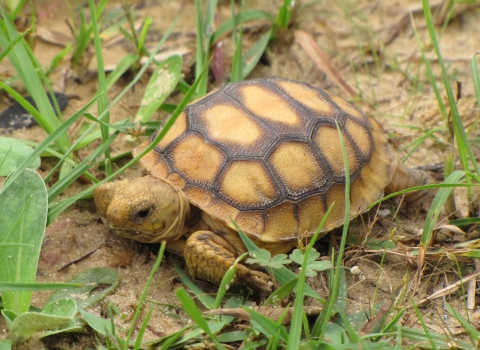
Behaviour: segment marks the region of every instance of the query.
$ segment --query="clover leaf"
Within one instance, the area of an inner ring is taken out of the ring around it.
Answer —
[[[268,267],[276,269],[280,268],[287,264],[291,264],[291,260],[287,258],[287,254],[278,254],[272,257],[270,252],[264,249],[260,249],[259,251],[254,251],[250,252],[250,256],[253,258],[249,258],[245,261],[250,264],[258,264],[264,267]]]
[[[320,253],[319,253],[314,249],[312,249],[307,257],[306,266],[305,265],[306,271],[306,276],[311,277],[317,277],[317,272],[326,270],[333,267],[331,261],[315,261],[320,257]],[[304,257],[304,252],[300,249],[295,249],[290,255],[290,259],[303,267]]]

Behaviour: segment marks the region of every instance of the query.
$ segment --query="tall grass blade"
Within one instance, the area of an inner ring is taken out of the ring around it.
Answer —
[[[443,58],[441,54],[435,31],[429,0],[422,0],[424,15],[428,31],[442,71],[443,80],[451,110],[453,125],[459,152],[465,171],[469,171],[469,159],[477,174],[480,173],[480,169],[468,139],[461,119],[453,92]]]
[[[108,109],[108,99],[106,79],[104,67],[104,61],[102,52],[102,48],[98,26],[99,18],[98,20],[95,4],[93,0],[89,0],[90,13],[92,18],[91,23],[97,61],[97,68],[98,88],[101,93],[98,100],[98,114],[103,116],[99,119],[108,123],[110,122],[110,117]],[[104,153],[105,157],[105,171],[108,177],[112,171],[112,166],[110,156],[110,149],[106,148]],[[101,132],[103,141],[106,142],[109,136],[109,128],[103,125],[100,125]]]
[[[38,157],[42,154],[49,148],[50,144],[56,140],[59,137],[66,134],[66,130],[84,114],[96,100],[98,96],[96,96],[76,113],[68,119],[59,127],[53,132],[32,152],[31,156],[19,165],[16,171],[9,176],[6,180],[3,186],[0,190],[0,194],[10,186],[10,184],[18,178],[28,166],[32,159]],[[0,86],[7,87],[1,81]]]
[[[426,219],[420,241],[420,245],[425,251],[430,243],[432,239],[433,231],[439,215],[442,209],[444,204],[448,197],[455,187],[454,187],[466,173],[462,171],[458,170],[452,173],[444,180],[444,184],[451,184],[453,187],[443,187],[439,189],[432,203]]]
[[[304,303],[303,301],[305,293],[306,268],[308,257],[311,251],[333,208],[332,204],[328,209],[321,221],[313,236],[304,253],[304,258],[300,275],[299,276],[294,308],[290,330],[290,334],[287,346],[287,349],[292,350],[299,348],[304,314],[303,309]]]
[[[337,122],[337,130],[340,143],[345,172],[345,215],[344,224],[342,232],[342,237],[335,265],[335,270],[333,282],[331,285],[330,293],[323,311],[318,318],[312,332],[312,336],[322,339],[329,321],[331,313],[333,310],[338,298],[341,278],[342,260],[347,238],[350,216],[350,175],[347,152],[343,136],[340,128]]]
[[[176,291],[177,298],[181,301],[184,308],[192,319],[210,338],[215,345],[216,345],[217,349],[226,349],[217,339],[215,335],[210,328],[209,325],[205,319],[195,303],[192,299],[188,294],[184,288],[181,288]]]
[[[243,32],[243,0],[242,2],[242,6],[240,10],[240,21],[239,25],[240,27],[237,35],[237,29],[235,25],[232,32],[235,46],[235,49],[232,64],[231,82],[239,81],[243,80],[244,76],[243,75],[243,61],[242,54]],[[232,4],[232,11],[234,10],[234,6]],[[235,18],[234,16],[231,18]]]
[[[149,288],[153,281],[154,276],[161,264],[164,254],[167,242],[164,240],[160,246],[158,255],[157,259],[151,271],[148,279],[145,285],[141,295],[138,301],[138,304],[136,309],[127,334],[126,339],[126,344],[129,344],[134,331],[136,327],[136,324],[143,308],[144,303],[147,297],[148,292]],[[140,335],[139,336],[141,339]]]
[[[265,11],[261,10],[251,10],[247,9],[236,15],[230,19],[222,23],[218,28],[213,34],[211,39],[212,43],[216,43],[221,38],[236,27],[236,23],[239,22],[241,17],[243,17],[243,21],[246,22],[256,20],[265,20],[269,22],[272,22],[274,18],[271,14]]]
[[[18,43],[9,52],[8,56],[18,75],[35,102],[42,117],[38,122],[48,134],[52,133],[60,124],[60,120],[56,116],[54,111],[46,94],[36,68],[41,68],[38,62],[32,63],[36,60],[30,48],[26,43],[24,39],[20,39]],[[4,9],[0,7],[0,13],[2,14],[4,26],[2,26],[3,30],[0,30],[0,45],[5,48],[20,35]],[[69,142],[67,135],[61,135],[57,142],[60,149],[64,150],[68,148]],[[48,84],[47,80],[44,84]]]

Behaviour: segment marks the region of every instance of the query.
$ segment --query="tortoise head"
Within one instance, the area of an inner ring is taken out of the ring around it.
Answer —
[[[164,180],[151,176],[145,176],[131,181],[125,180],[104,184],[94,190],[94,200],[100,215],[105,218],[118,235],[142,242],[149,243],[159,242],[165,240],[170,241],[179,239],[182,235],[185,218],[189,211],[189,203],[183,192]]]

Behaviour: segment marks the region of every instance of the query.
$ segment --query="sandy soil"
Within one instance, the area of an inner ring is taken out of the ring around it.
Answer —
[[[408,155],[408,144],[432,128],[440,127],[444,129],[425,141],[406,161],[411,166],[429,166],[443,162],[445,152],[450,149],[447,130],[423,65],[413,29],[414,24],[432,62],[433,69],[443,95],[439,66],[432,53],[419,2],[414,0],[378,1],[357,0],[349,2],[325,1],[299,10],[295,27],[286,35],[287,39],[271,44],[265,57],[249,77],[278,76],[303,81],[331,91],[352,101],[352,97],[331,80],[312,60],[294,39],[294,29],[308,33],[327,55],[331,63],[356,93],[355,103],[377,119],[392,137],[392,142],[401,154]],[[149,273],[154,263],[158,246],[140,244],[117,237],[99,219],[92,200],[83,200],[64,212],[47,229],[39,263],[38,282],[65,281],[90,267],[113,267],[120,273],[121,281],[117,289],[90,311],[103,316],[110,301],[122,311],[115,320],[120,330],[128,326]],[[399,254],[387,254],[381,268],[382,252],[367,251],[355,245],[346,255],[349,313],[369,309],[375,292],[378,300],[388,299],[397,288],[405,283],[405,270],[410,271],[411,281],[416,272],[415,259],[405,258],[411,248],[416,246],[425,218],[424,211],[400,209],[398,215],[393,217],[398,208],[396,202],[386,202],[380,208],[390,210],[380,217],[373,211],[352,222],[352,236],[366,234],[386,241],[391,233]],[[476,11],[464,5],[456,5],[453,14],[443,32],[440,45],[453,82],[462,81],[463,97],[458,104],[465,126],[471,126],[478,122],[478,112],[469,64],[473,54],[479,50],[478,37],[480,22]],[[138,18],[153,15],[152,42],[163,33],[177,15],[182,14],[171,39],[167,43],[165,53],[178,52],[184,54],[184,74],[187,79],[192,76],[191,61],[195,46],[194,6],[191,1],[145,1],[137,12]],[[77,95],[64,112],[65,117],[72,115],[96,93],[95,64],[89,66],[91,73],[70,70],[70,63],[67,59],[50,77],[55,90]],[[418,300],[458,280],[455,266],[444,259],[429,261],[417,293],[405,298]],[[167,256],[155,278],[148,300],[161,304],[179,305],[174,292],[181,284],[173,268],[172,258],[182,265],[181,259]],[[449,301],[465,314],[461,292],[457,292],[446,298],[428,304],[421,310],[430,330],[443,334],[446,324],[454,334],[463,330],[445,314],[443,303]],[[65,19],[70,17],[64,1],[39,0],[35,2],[39,28],[70,35]],[[184,313],[159,306],[154,312],[145,339],[153,339],[180,329],[190,322]],[[25,348],[50,347],[78,349],[97,344],[93,333],[89,331],[84,335],[51,337],[43,342],[35,338],[26,344]],[[147,77],[136,85],[111,112],[113,122],[130,117],[137,111],[147,82]],[[47,66],[62,47],[45,42],[40,35],[35,41],[35,52],[42,65]],[[133,49],[128,43],[120,42],[105,49],[106,64],[114,66],[123,55]],[[264,22],[248,23],[245,46],[250,48],[267,28]],[[8,136],[40,141],[46,136],[39,127],[13,132]],[[282,1],[245,1],[246,8],[261,8],[274,14]],[[113,155],[124,152],[135,146],[120,136],[112,147]],[[231,37],[223,38],[226,68],[230,65],[232,49]],[[412,309],[402,319],[401,324],[411,327],[420,327]],[[218,14],[223,22],[231,13],[229,2],[220,1]],[[77,182],[59,198],[65,198],[90,186]],[[112,100],[129,81],[127,76],[108,92]],[[15,74],[8,62],[3,61],[0,70],[2,79]],[[325,297],[325,277],[309,281]],[[35,293],[33,304],[41,307],[48,297],[48,293]],[[135,167],[121,176],[129,179],[140,175],[142,169]],[[452,239],[465,240],[465,236],[458,238],[446,229],[449,241],[434,243],[439,246],[453,243]],[[44,159],[40,171],[45,175],[52,166],[52,160]],[[462,275],[474,271],[473,263],[462,263]],[[93,251],[91,255],[58,272],[65,265]],[[446,17],[440,12],[436,17],[440,30]],[[6,336],[4,321],[0,318],[0,337]],[[208,292],[215,292],[215,287],[198,282]],[[77,153],[80,160],[92,150],[86,149]],[[7,101],[4,97],[0,101],[0,110],[6,109]],[[119,4],[112,0],[107,7],[110,11]],[[178,102],[180,95],[175,93],[169,102]],[[409,9],[414,11],[413,23],[407,14]],[[478,129],[471,132],[471,139],[478,137]],[[102,169],[91,169],[92,173],[102,175]],[[155,119],[163,118],[165,114],[159,112]],[[474,144],[476,155],[480,149]],[[474,230],[468,238],[476,236]]]

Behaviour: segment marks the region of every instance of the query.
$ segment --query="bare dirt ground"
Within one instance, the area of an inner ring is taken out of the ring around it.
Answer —
[[[437,81],[441,82],[440,71],[436,59],[431,53],[430,42],[421,10],[421,2],[416,0],[376,1],[340,1],[324,0],[303,8],[297,13],[296,24],[284,39],[270,45],[265,57],[249,77],[276,76],[299,80],[331,91],[349,100],[351,96],[331,80],[312,60],[295,39],[294,29],[307,32],[325,52],[331,63],[356,93],[356,104],[377,119],[392,138],[392,143],[405,156],[409,150],[401,149],[430,129],[441,127],[445,128],[425,141],[406,161],[411,166],[428,166],[443,162],[445,151],[449,148],[446,125],[440,114],[433,90],[427,78],[413,30],[415,26],[431,60]],[[117,289],[91,311],[105,317],[108,303],[116,304],[122,313],[115,320],[119,329],[127,329],[159,247],[136,243],[116,236],[99,220],[92,200],[83,200],[67,210],[48,227],[40,258],[37,281],[62,282],[91,267],[113,267],[120,273],[121,281]],[[425,216],[424,211],[401,208],[394,219],[398,204],[392,201],[383,204],[380,208],[390,210],[377,218],[374,211],[353,222],[352,235],[367,235],[385,240],[392,234],[392,239],[397,245],[397,254],[387,254],[381,266],[382,251],[366,251],[361,247],[353,247],[346,255],[345,264],[347,268],[349,314],[370,308],[374,292],[379,300],[388,299],[399,286],[412,282],[416,271],[415,258],[407,258],[411,248],[416,246]],[[479,50],[478,34],[480,30],[478,7],[474,5],[455,5],[452,17],[443,29],[440,44],[452,81],[462,81],[463,96],[458,105],[466,127],[478,122],[478,112],[469,64],[473,54]],[[184,74],[187,79],[192,76],[191,60],[195,49],[195,33],[194,6],[192,1],[158,1],[143,1],[136,12],[139,18],[153,15],[152,38],[160,36],[179,14],[180,19],[164,51],[165,55],[176,52],[184,55]],[[64,112],[64,116],[72,115],[96,94],[95,66],[90,66],[91,73],[70,71],[70,63],[67,59],[51,76],[55,90],[77,95]],[[429,261],[417,293],[406,298],[418,300],[460,279],[454,265],[443,259]],[[180,305],[173,292],[181,285],[173,268],[172,257],[163,261],[147,299],[161,304]],[[64,20],[71,17],[64,1],[54,0],[34,1],[39,28],[70,34]],[[190,322],[183,312],[159,305],[153,314],[145,339],[153,339],[180,329]],[[24,348],[51,347],[77,349],[96,345],[94,334],[90,331],[84,335],[60,336],[41,341],[34,337]],[[446,325],[455,334],[463,330],[444,315],[443,298],[424,306],[421,310],[430,330],[443,334]],[[131,117],[138,108],[147,82],[146,77],[111,111],[113,121]],[[35,42],[35,53],[45,67],[63,47],[45,42],[40,33]],[[105,49],[106,64],[114,66],[125,53],[133,49],[128,44],[121,42]],[[265,21],[246,24],[246,49],[254,44],[269,25]],[[38,126],[27,130],[16,131],[6,136],[40,141],[46,136]],[[261,8],[275,15],[282,1],[245,1],[245,8]],[[120,136],[112,148],[113,155],[124,152],[135,146]],[[441,2],[433,1],[439,31],[447,18]],[[401,324],[411,327],[420,327],[412,308],[403,316]],[[223,38],[226,68],[230,64],[233,51],[231,37]],[[230,2],[220,1],[218,14],[222,21],[230,17]],[[63,199],[90,186],[77,182],[63,194]],[[320,294],[326,296],[325,281],[321,278],[309,281]],[[6,77],[16,74],[5,60],[0,68],[0,75]],[[48,293],[35,293],[33,304],[41,307],[48,297]],[[112,100],[128,81],[128,76],[108,93]],[[464,302],[461,292],[450,295],[448,301],[457,306]],[[126,178],[140,176],[142,170],[135,167],[122,175]],[[476,269],[471,262],[462,264],[462,274],[466,275]],[[45,159],[39,172],[46,174],[52,165],[52,160]],[[5,324],[0,319],[0,337],[6,337]],[[435,242],[437,246],[453,243],[452,233],[448,232],[449,242]],[[106,10],[112,10],[120,4],[110,0]],[[214,287],[198,282],[208,292],[216,292]],[[87,149],[77,153],[80,159],[91,151]],[[2,97],[0,110],[6,109],[7,101]],[[405,281],[405,271],[410,271],[410,282]],[[180,95],[176,93],[170,102],[178,102]],[[360,272],[354,274],[349,270],[356,266]],[[99,176],[103,169],[90,169]],[[59,272],[62,267],[77,260],[74,264]],[[473,131],[471,139],[478,137],[478,131]],[[475,323],[476,316],[473,310],[470,316]],[[166,115],[160,112],[155,118],[162,118]],[[478,145],[473,143],[474,149],[478,156]],[[373,228],[368,225],[378,219]],[[475,229],[468,238],[477,235]],[[74,80],[78,75],[83,81]],[[439,85],[444,96],[443,85]]]

